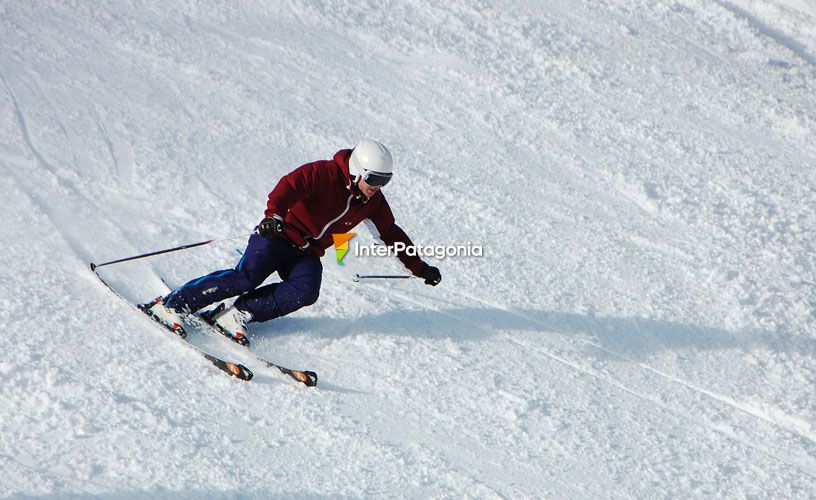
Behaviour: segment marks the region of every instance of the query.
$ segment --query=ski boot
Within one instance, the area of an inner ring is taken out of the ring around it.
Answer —
[[[249,341],[247,337],[247,324],[251,321],[252,317],[250,313],[233,307],[225,308],[224,304],[220,304],[216,309],[209,314],[209,321],[223,334],[235,342],[245,346],[249,346]]]
[[[183,326],[183,320],[179,312],[172,308],[165,306],[162,300],[164,298],[160,296],[150,302],[145,304],[140,304],[138,308],[170,331],[178,335],[182,338],[186,338],[187,334]]]

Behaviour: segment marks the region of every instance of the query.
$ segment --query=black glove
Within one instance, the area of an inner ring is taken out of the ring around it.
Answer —
[[[279,216],[276,215],[272,217],[267,217],[262,220],[256,228],[259,235],[263,237],[270,237],[275,235],[284,231],[285,225],[283,219]]]
[[[429,266],[421,273],[420,278],[424,279],[425,284],[435,286],[440,283],[442,278],[440,272],[438,268],[434,266]]]

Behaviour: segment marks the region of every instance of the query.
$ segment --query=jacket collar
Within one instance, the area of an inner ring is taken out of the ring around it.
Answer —
[[[352,149],[342,149],[335,153],[333,159],[336,164],[340,167],[344,177],[347,189],[351,190],[353,184],[353,180],[350,173],[349,168],[349,160],[351,155]]]
[[[351,176],[349,168],[349,161],[352,151],[351,149],[344,149],[336,152],[333,158],[336,164],[340,167],[344,177],[346,188],[355,198],[364,204],[371,200],[365,197],[357,186],[356,180],[356,176]]]

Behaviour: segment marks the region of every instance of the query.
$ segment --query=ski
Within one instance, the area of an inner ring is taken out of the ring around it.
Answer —
[[[291,369],[265,359],[258,355],[254,351],[250,351],[259,361],[268,367],[276,369],[297,381],[309,387],[313,387],[317,385],[318,377],[314,371]],[[250,349],[249,341],[245,336],[235,337],[222,329],[214,320],[213,316],[224,309],[225,305],[221,303],[215,309],[195,313],[194,316],[206,325],[210,327],[219,334],[244,347]]]
[[[248,349],[253,356],[261,363],[265,364],[267,367],[275,369],[297,381],[309,387],[313,387],[317,385],[318,379],[316,372],[307,370],[297,370],[288,368],[268,360],[260,356],[251,350],[249,340],[244,336],[236,337],[225,331],[214,321],[213,316],[225,308],[224,303],[220,303],[217,307],[208,311],[200,311],[184,316],[190,318],[199,319],[198,323],[211,329],[220,335]],[[172,291],[174,288],[166,279],[160,278],[166,287]]]
[[[248,381],[252,379],[253,373],[244,365],[227,361],[222,359],[207,352],[197,346],[186,340],[186,332],[182,329],[173,329],[159,322],[157,318],[150,313],[147,305],[139,304],[135,304],[126,298],[101,277],[101,275],[97,272],[95,263],[90,263],[91,270],[97,277],[109,290],[135,310],[146,315],[161,327],[163,331],[169,332],[181,339],[182,343],[201,355],[208,361],[220,370],[239,379]]]

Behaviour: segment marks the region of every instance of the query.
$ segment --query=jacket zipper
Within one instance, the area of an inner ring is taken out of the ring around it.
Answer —
[[[324,234],[329,227],[343,217],[349,211],[351,202],[353,198],[353,195],[350,195],[348,198],[346,207],[344,211],[338,216],[326,224],[323,228],[319,235],[313,239],[318,240],[323,237]]]

